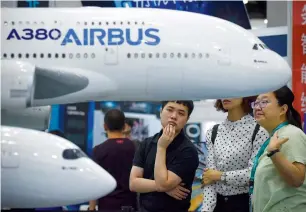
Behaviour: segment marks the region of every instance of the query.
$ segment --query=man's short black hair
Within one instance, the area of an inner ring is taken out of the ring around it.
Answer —
[[[117,109],[111,109],[107,111],[104,118],[104,122],[107,127],[109,131],[121,131],[124,129],[125,125],[125,116],[123,112],[121,110]]]
[[[181,104],[187,107],[188,109],[188,117],[190,116],[194,108],[194,106],[193,101],[188,101],[179,100],[175,101],[162,101],[162,110],[168,102],[173,102],[179,104]]]

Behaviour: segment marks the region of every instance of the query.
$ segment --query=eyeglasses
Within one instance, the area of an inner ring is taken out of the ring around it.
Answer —
[[[270,103],[272,102],[268,100],[263,100],[261,101],[256,101],[251,103],[251,105],[252,109],[256,108],[258,106],[261,108],[265,108],[269,102]]]

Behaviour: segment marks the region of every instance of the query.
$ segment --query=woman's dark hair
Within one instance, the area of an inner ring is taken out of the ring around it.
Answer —
[[[295,98],[293,92],[286,86],[284,86],[279,89],[273,92],[277,100],[279,105],[282,106],[286,104],[288,107],[288,109],[286,115],[288,122],[293,125],[301,129],[302,129],[302,125],[301,118],[300,114],[295,110],[293,106],[294,98]]]
[[[253,110],[251,106],[251,103],[255,101],[257,97],[258,96],[253,96],[249,97],[245,97],[244,96],[242,105],[244,112],[249,114],[253,113]],[[215,103],[214,107],[219,111],[227,112],[229,110],[224,109],[223,105],[222,104],[222,100],[220,99],[218,99]]]

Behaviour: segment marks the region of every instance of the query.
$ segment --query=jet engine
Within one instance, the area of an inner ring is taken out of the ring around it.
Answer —
[[[35,67],[31,64],[26,62],[5,60],[1,60],[1,109],[22,109],[26,108],[31,105],[33,90],[34,80],[35,82],[34,75]]]
[[[44,66],[43,64],[37,65],[22,61],[6,60],[2,60],[1,68],[2,72],[1,99],[1,108],[10,110],[15,109],[23,109],[31,107],[52,105],[55,104],[66,104],[78,102],[84,102],[91,101],[99,96],[106,96],[115,91],[117,87],[115,83],[107,77],[100,73],[80,68]],[[98,93],[96,89],[103,85],[103,90]]]

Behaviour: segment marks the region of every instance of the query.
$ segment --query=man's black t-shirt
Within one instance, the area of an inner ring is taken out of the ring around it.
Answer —
[[[136,193],[130,191],[129,186],[129,179],[130,173],[132,166],[133,159],[136,149],[134,142],[128,139],[124,138],[119,138],[115,139],[108,139],[103,143],[96,146],[93,150],[93,160],[102,167],[114,177],[117,183],[116,189],[111,193],[106,196],[99,199],[98,202],[98,210],[120,210],[122,206],[131,206],[136,210],[137,202],[137,198]]]
[[[184,134],[182,130],[180,133],[167,148],[166,157],[166,166],[169,171],[171,171],[177,175],[182,179],[182,183],[186,183],[184,187],[192,191],[192,185],[195,175],[196,170],[199,164],[199,160],[197,151],[194,145]],[[190,206],[191,192],[186,199],[182,200],[177,200],[170,196],[164,192],[152,192],[148,193],[140,193],[140,206],[146,211],[155,212],[183,212],[181,211],[187,212]],[[154,180],[154,170],[158,139],[162,135],[162,131],[155,135],[144,140],[140,145],[135,155],[133,165],[144,169],[144,178]]]

